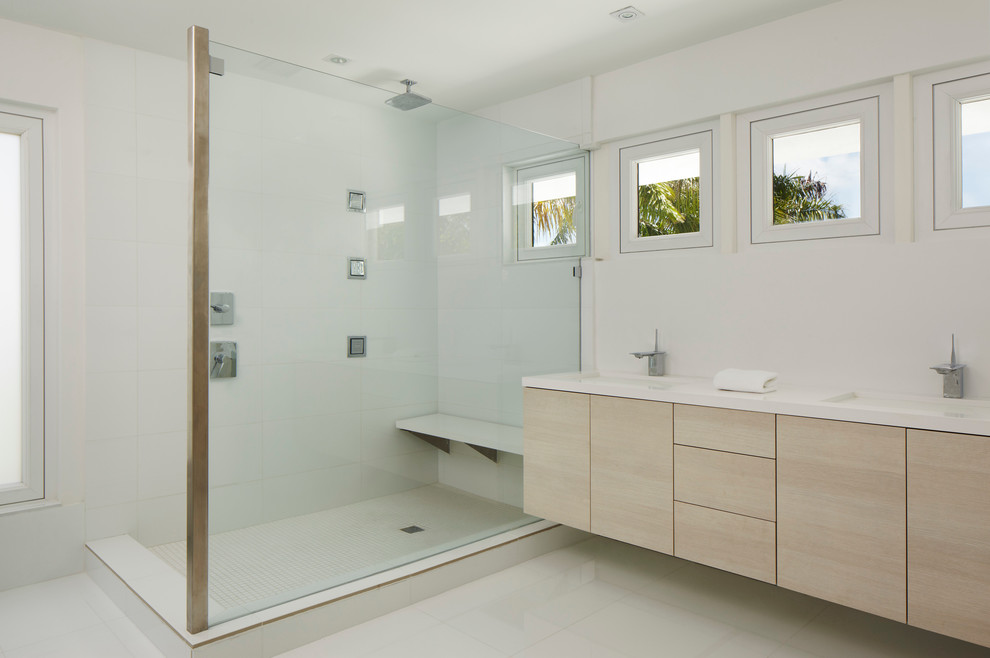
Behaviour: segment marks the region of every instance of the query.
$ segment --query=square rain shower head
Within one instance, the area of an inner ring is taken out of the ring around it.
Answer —
[[[411,110],[433,102],[430,98],[408,91],[385,101],[386,104],[403,111]]]
[[[405,85],[406,89],[404,93],[395,96],[385,101],[386,104],[403,111],[411,110],[433,102],[430,98],[411,92],[411,87],[418,83],[410,79],[405,79],[400,82]]]

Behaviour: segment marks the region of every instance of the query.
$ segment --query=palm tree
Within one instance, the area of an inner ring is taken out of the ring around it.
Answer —
[[[802,176],[795,173],[788,173],[785,168],[782,174],[774,174],[772,187],[773,201],[773,225],[846,218],[844,207],[833,200],[827,193],[827,183],[823,180],[814,178],[814,172],[809,171],[808,176]]]
[[[572,244],[576,239],[576,230],[573,215],[576,204],[576,197],[561,197],[563,198],[550,199],[533,203],[532,218],[534,234],[541,233],[553,236],[550,245]]]
[[[699,232],[700,228],[700,178],[694,177],[638,186],[639,223],[638,234],[641,237]]]

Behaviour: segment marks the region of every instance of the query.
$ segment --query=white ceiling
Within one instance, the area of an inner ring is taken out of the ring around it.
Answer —
[[[631,0],[409,0],[65,0],[0,0],[0,16],[173,56],[185,57],[185,29],[194,24],[208,28],[213,40],[399,92],[399,80],[408,76],[420,82],[417,91],[444,105],[468,111],[606,71],[827,4],[837,0],[634,0],[634,5],[646,15],[634,23],[621,23],[608,15]],[[343,67],[321,61],[332,52],[352,59]]]

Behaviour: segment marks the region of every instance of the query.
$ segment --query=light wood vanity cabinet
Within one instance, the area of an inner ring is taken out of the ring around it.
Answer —
[[[674,406],[674,531],[676,556],[771,583],[776,583],[775,515],[775,455],[774,414],[768,414],[679,404]]]
[[[779,415],[777,421],[777,584],[787,588],[902,622],[906,621],[907,601],[905,430],[901,428]]]
[[[826,600],[990,647],[990,437],[969,435],[527,388],[524,394],[525,512],[564,524],[771,583]]]
[[[524,511],[529,514],[558,522],[585,531],[590,531],[590,396],[585,394],[526,388],[524,394]]]
[[[908,559],[908,624],[984,645],[990,647],[990,437],[908,429],[907,447]]]
[[[591,532],[669,554],[673,553],[673,492],[672,405],[668,403],[601,396],[591,396]]]

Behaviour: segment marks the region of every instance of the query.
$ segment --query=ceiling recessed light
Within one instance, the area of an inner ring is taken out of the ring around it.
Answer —
[[[349,59],[345,57],[335,54],[330,54],[323,58],[323,61],[340,65],[348,63]]]
[[[622,22],[629,22],[634,21],[643,16],[644,16],[643,12],[632,6],[629,6],[610,13],[611,16]]]

